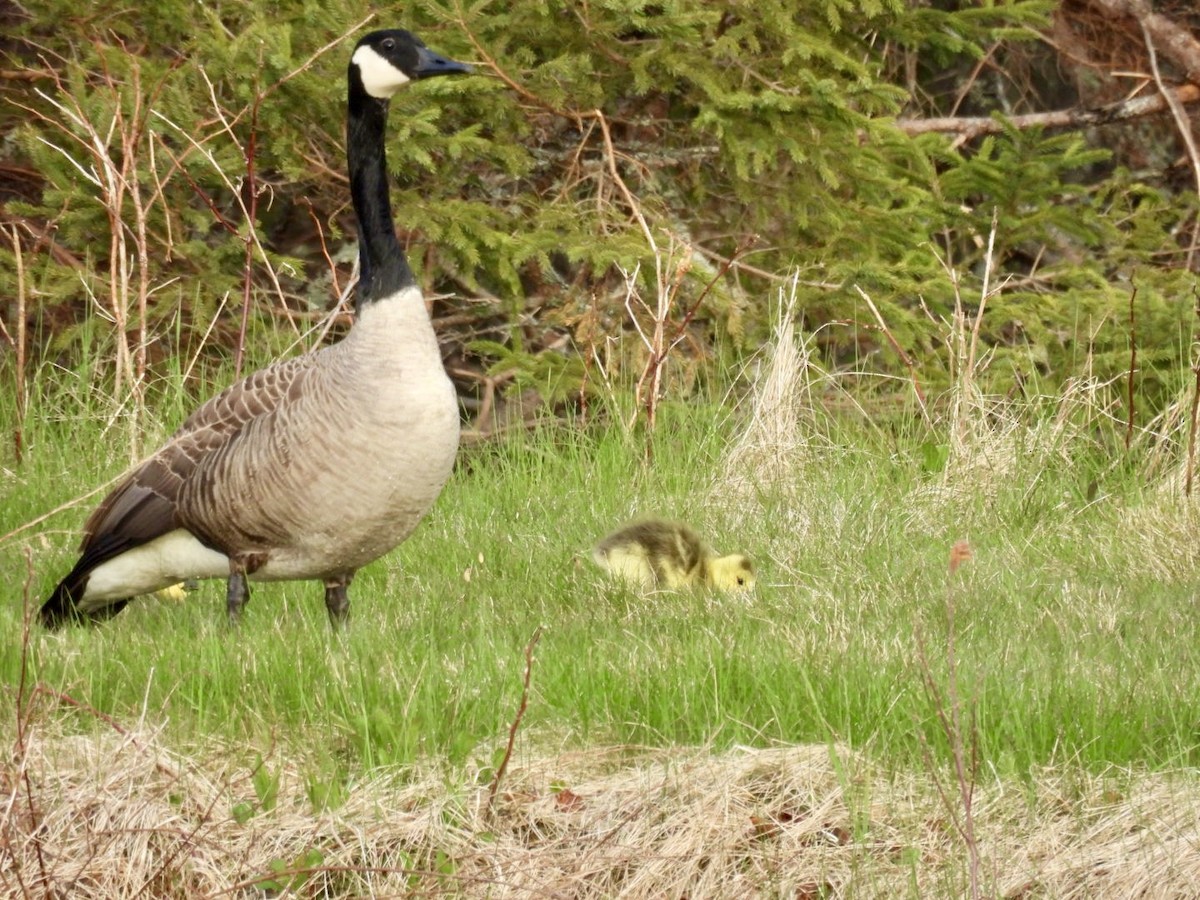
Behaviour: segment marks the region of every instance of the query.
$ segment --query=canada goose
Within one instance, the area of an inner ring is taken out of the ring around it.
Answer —
[[[425,302],[397,238],[390,203],[384,140],[389,99],[408,81],[472,70],[433,52],[406,30],[380,30],[359,39],[348,66],[347,160],[361,251],[355,326],[340,343],[267,366],[199,406],[163,448],[126,476],[86,521],[80,559],[41,608],[41,623],[53,628],[73,619],[102,619],[116,613],[133,598],[193,578],[226,578],[229,620],[236,622],[248,597],[247,580],[322,580],[329,617],[336,626],[348,617],[347,588],[357,570],[403,542],[433,503],[451,472],[459,441],[457,398],[444,367]]]
[[[648,519],[624,526],[601,540],[593,550],[593,558],[599,565],[621,578],[643,589],[663,588],[710,587],[728,591],[744,591],[754,588],[755,576],[751,561],[744,555],[717,556],[692,529],[683,524],[656,519]]]

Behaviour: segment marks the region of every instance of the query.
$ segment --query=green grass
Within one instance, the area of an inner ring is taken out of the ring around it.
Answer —
[[[318,584],[256,585],[240,632],[225,625],[222,584],[208,583],[182,603],[145,598],[102,627],[31,634],[29,678],[123,722],[146,717],[182,743],[213,738],[248,748],[296,744],[342,773],[429,757],[488,763],[503,743],[520,697],[526,642],[543,625],[523,734],[553,746],[846,742],[900,770],[946,759],[947,743],[925,682],[920,646],[935,684],[947,685],[948,605],[953,605],[956,659],[966,719],[973,715],[984,769],[1017,776],[1045,764],[1177,766],[1200,764],[1199,621],[1194,612],[1196,550],[1191,509],[1149,483],[1143,462],[1122,460],[1086,430],[1051,432],[1040,414],[965,455],[923,429],[818,419],[788,467],[789,479],[746,490],[724,485],[718,473],[741,420],[712,406],[664,407],[652,465],[643,464],[642,444],[616,428],[552,428],[467,451],[434,512],[402,548],[361,572],[352,587],[352,627],[340,636],[329,631]],[[644,598],[604,579],[587,558],[589,543],[630,516],[652,512],[688,519],[722,551],[744,550],[759,563],[759,588],[748,599],[668,592]],[[85,415],[45,417],[30,424],[28,457],[0,480],[0,534],[120,472],[128,445],[121,432]],[[33,602],[38,602],[72,563],[74,542],[89,502],[0,545],[0,589],[7,600],[0,618],[0,681],[15,686],[19,676],[25,547],[34,561]],[[946,571],[951,545],[969,538],[975,557],[953,578]],[[73,728],[102,728],[93,716],[63,709]]]

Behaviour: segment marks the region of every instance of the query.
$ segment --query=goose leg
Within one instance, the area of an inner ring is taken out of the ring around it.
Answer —
[[[235,568],[230,574],[227,585],[227,611],[230,624],[235,627],[239,624],[243,608],[249,598],[249,591],[245,572]]]
[[[349,608],[349,601],[347,589],[354,575],[350,574],[325,580],[325,601],[331,625],[336,628],[346,624],[348,620]]]

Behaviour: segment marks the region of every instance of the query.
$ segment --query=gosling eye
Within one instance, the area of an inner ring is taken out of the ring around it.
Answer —
[[[744,586],[745,582],[744,578],[739,576],[738,578],[737,576],[737,584],[740,586]]]

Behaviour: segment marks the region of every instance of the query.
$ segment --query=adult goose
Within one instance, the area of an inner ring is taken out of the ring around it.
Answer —
[[[340,343],[265,367],[201,405],[162,448],[128,475],[103,501],[86,522],[79,561],[40,609],[40,621],[51,629],[72,620],[108,618],[136,596],[157,591],[189,578],[226,578],[229,620],[236,622],[248,597],[247,580],[320,580],[329,616],[336,626],[348,617],[348,587],[357,570],[402,543],[435,501],[451,471],[460,438],[456,394],[446,374],[424,299],[396,236],[390,203],[384,141],[389,99],[410,80],[470,71],[470,67],[432,52],[407,30],[380,30],[358,41],[348,67],[347,160],[361,252],[355,326]]]

